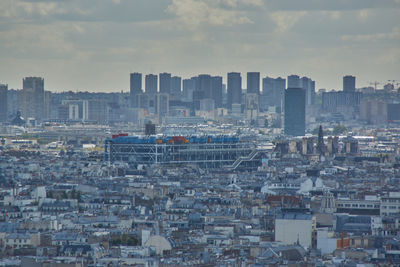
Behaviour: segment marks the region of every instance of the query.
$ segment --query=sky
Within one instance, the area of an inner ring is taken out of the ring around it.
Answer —
[[[285,77],[292,74],[309,77],[316,81],[316,88],[342,89],[342,76],[350,74],[357,77],[357,87],[369,86],[371,82],[385,83],[389,80],[400,80],[400,0],[154,0],[0,0],[0,83],[6,83],[11,88],[22,88],[22,78],[28,76],[45,77],[45,90],[58,91],[127,91],[129,87],[129,72],[152,73],[168,72],[186,78],[200,74],[222,75],[226,83],[227,72],[242,72],[244,88],[246,71],[259,71],[262,77]]]

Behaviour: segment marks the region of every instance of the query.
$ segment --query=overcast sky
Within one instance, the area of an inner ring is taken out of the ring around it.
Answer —
[[[341,89],[343,75],[350,74],[357,76],[357,87],[367,86],[373,81],[384,83],[388,80],[400,80],[400,0],[95,0],[0,0],[0,83],[8,83],[10,88],[21,88],[23,76],[40,76],[45,78],[45,89],[53,91],[75,90],[102,91],[112,91],[129,90],[129,72],[155,73],[168,72],[185,78],[201,73],[206,73],[223,76],[226,83],[226,73],[232,71],[242,72],[244,84],[246,71],[260,71],[262,77],[268,76],[273,77],[296,74],[316,80],[317,88]]]

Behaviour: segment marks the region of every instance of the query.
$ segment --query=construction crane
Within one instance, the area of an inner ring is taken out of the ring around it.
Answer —
[[[371,85],[374,85],[375,92],[377,89],[377,85],[380,84],[379,82],[376,81],[368,83]]]

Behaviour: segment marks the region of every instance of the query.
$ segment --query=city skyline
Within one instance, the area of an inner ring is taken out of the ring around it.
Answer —
[[[126,76],[132,76],[132,74],[142,74],[142,92],[146,92],[146,80],[147,76],[153,76],[157,78],[157,82],[156,86],[159,90],[160,86],[158,80],[160,74],[167,74],[171,75],[171,82],[173,77],[181,79],[181,87],[183,84],[183,80],[188,80],[203,75],[207,75],[211,77],[221,77],[223,85],[227,86],[229,73],[238,73],[242,76],[241,85],[242,90],[247,90],[248,83],[247,78],[248,74],[259,73],[259,89],[262,94],[262,80],[266,78],[279,79],[289,79],[294,76],[300,79],[309,77],[306,75],[292,74],[285,76],[284,75],[272,76],[267,74],[263,75],[262,73],[253,71],[237,72],[235,71],[226,73],[221,75],[217,75],[201,73],[194,74],[191,76],[186,77],[176,73],[167,72],[151,73],[137,71],[129,73],[126,73]],[[25,75],[20,78],[20,86],[13,87],[11,84],[6,81],[0,81],[0,84],[7,85],[9,90],[19,90],[23,89],[23,79],[26,77],[39,77],[46,80],[46,90],[57,93],[70,91],[74,92],[107,93],[121,92],[127,93],[131,93],[131,78],[127,78],[125,82],[127,84],[126,87],[113,90],[90,90],[86,88],[78,89],[59,89],[48,88],[48,82],[45,76],[33,75]],[[348,77],[352,77],[357,78],[355,85],[355,89],[370,88],[383,89],[385,85],[391,85],[396,86],[400,84],[400,80],[389,80],[382,82],[375,81],[364,85],[361,85],[357,77],[352,74],[346,74],[338,78],[340,85],[335,88],[326,88],[318,85],[314,88],[316,92],[321,89],[325,91],[341,91],[344,89],[343,78]],[[292,86],[288,85],[285,89],[290,88],[297,88],[303,86]],[[315,79],[313,82],[319,84],[318,80]]]
[[[343,75],[356,75],[358,87],[370,86],[370,83],[377,81],[384,84],[389,80],[399,79],[397,72],[400,67],[399,24],[397,19],[400,11],[400,2],[395,0],[338,2],[326,4],[322,1],[305,1],[297,3],[286,1],[237,0],[212,1],[206,0],[197,1],[189,0],[155,1],[143,3],[123,0],[87,2],[73,1],[14,1],[6,0],[0,2],[0,18],[2,25],[0,39],[0,55],[3,59],[0,82],[8,84],[10,89],[22,88],[21,78],[27,76],[38,76],[46,79],[46,89],[53,91],[129,91],[129,81],[128,74],[132,72],[155,73],[167,72],[185,78],[205,73],[226,78],[227,72],[260,72],[261,77],[286,77],[292,74],[311,77],[317,82],[317,88],[341,89]],[[246,78],[243,74],[242,85],[246,85]]]

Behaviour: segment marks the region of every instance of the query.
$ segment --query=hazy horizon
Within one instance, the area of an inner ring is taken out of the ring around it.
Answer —
[[[55,91],[124,92],[129,91],[129,72],[140,72],[144,74],[166,72],[186,78],[203,73],[222,76],[226,84],[226,73],[232,71],[241,72],[245,88],[246,72],[256,71],[261,73],[261,77],[286,77],[292,74],[309,77],[316,81],[316,89],[325,88],[329,90],[342,88],[342,77],[349,74],[357,77],[357,87],[370,86],[370,82],[379,81],[380,87],[389,80],[400,80],[400,0],[370,0],[336,1],[308,0],[300,1],[278,0],[159,0],[145,1],[109,0],[66,1],[56,0],[1,0],[0,5],[0,53],[2,61],[0,69],[0,83],[7,83],[10,89],[22,89],[22,77],[39,76],[45,78],[45,90]]]

